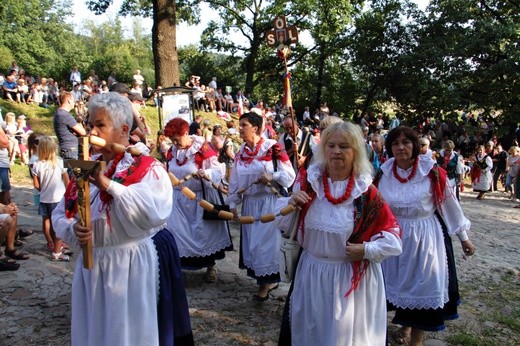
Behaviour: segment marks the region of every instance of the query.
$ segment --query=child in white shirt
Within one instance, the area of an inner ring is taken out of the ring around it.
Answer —
[[[34,163],[32,171],[33,175],[33,183],[35,188],[40,191],[39,215],[43,218],[42,222],[44,235],[47,241],[47,247],[52,250],[52,261],[70,261],[70,257],[64,253],[62,246],[62,240],[56,236],[51,221],[51,216],[52,212],[65,193],[65,189],[69,182],[69,178],[66,170],[63,165],[63,160],[57,156],[57,145],[51,137],[45,136],[39,138],[37,151],[38,161]]]

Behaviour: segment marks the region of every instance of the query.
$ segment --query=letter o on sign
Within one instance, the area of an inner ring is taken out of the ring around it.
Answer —
[[[285,27],[285,23],[284,18],[280,17],[277,17],[274,23],[275,29],[283,29]]]

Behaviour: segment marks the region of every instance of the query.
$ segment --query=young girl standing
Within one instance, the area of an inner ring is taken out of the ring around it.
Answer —
[[[52,138],[47,136],[39,137],[38,150],[37,148],[38,161],[35,162],[32,170],[34,187],[40,191],[40,196],[39,213],[42,217],[43,230],[49,249],[53,249],[52,256],[52,261],[70,261],[70,257],[63,252],[62,243],[61,239],[56,237],[51,221],[51,216],[52,212],[65,193],[65,188],[69,181],[67,172],[63,165],[62,159],[57,156],[57,145]]]

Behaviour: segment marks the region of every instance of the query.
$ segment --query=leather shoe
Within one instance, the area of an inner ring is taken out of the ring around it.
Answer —
[[[266,296],[263,297],[257,294],[254,294],[253,296],[253,300],[260,302],[264,302],[268,300],[269,300],[269,293],[267,293]]]
[[[18,234],[20,238],[24,238],[30,236],[34,234],[34,231],[29,229],[27,230],[19,229],[18,232]]]

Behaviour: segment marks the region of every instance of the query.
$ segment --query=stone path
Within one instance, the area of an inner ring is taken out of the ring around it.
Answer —
[[[70,345],[70,293],[74,262],[60,263],[51,261],[41,229],[41,219],[34,208],[31,188],[13,187],[13,198],[20,208],[19,226],[36,230],[35,234],[25,240],[22,249],[30,253],[32,257],[26,261],[20,261],[20,270],[13,272],[0,272],[0,345]],[[271,299],[263,304],[252,301],[252,295],[256,290],[256,284],[238,268],[238,251],[234,250],[218,266],[218,283],[208,284],[201,279],[205,271],[185,272],[185,281],[193,330],[196,345],[276,345],[282,312],[289,284],[280,284],[280,288],[271,293]],[[477,256],[470,261],[462,261],[459,245],[454,241],[459,271],[459,281],[467,298],[473,296],[460,309],[461,319],[449,324],[446,332],[427,334],[426,346],[438,346],[449,345],[446,341],[453,332],[464,331],[480,333],[483,326],[479,319],[482,314],[478,288],[484,284],[488,273],[502,273],[512,271],[517,280],[519,267],[518,253],[520,246],[517,233],[520,222],[519,212],[511,208],[512,204],[499,195],[492,196],[484,203],[476,201],[472,192],[465,192],[463,196],[463,208],[473,224],[471,237],[477,248]],[[232,234],[236,250],[239,244],[237,225],[232,226]],[[511,344],[511,337],[504,337],[504,344]],[[392,332],[397,326],[389,325]]]

